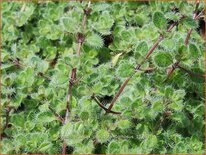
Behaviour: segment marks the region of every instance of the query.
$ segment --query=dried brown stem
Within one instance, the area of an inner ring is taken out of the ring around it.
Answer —
[[[51,78],[45,75],[41,72],[40,73],[39,71],[38,76],[40,76],[44,78],[49,81],[51,81]]]
[[[171,30],[179,23],[177,21],[172,24],[170,26],[167,30],[167,32],[171,32]],[[182,16],[182,18],[183,18],[183,17]]]
[[[70,110],[70,105],[72,94],[72,89],[74,82],[76,78],[76,68],[73,68],[72,71],[71,76],[69,82],[69,86],[67,94],[66,103],[66,112],[64,124],[67,123]]]
[[[152,47],[150,48],[142,62],[140,63],[141,64],[136,66],[136,70],[139,70],[141,67],[153,52],[157,47],[162,40],[163,40],[163,36],[161,34],[158,39]]]
[[[200,2],[200,0],[196,0],[195,4],[195,8],[193,16],[193,19],[195,19],[197,15],[198,9]]]
[[[24,65],[19,62],[19,60],[11,58],[8,60],[10,61],[16,65],[16,66],[20,67],[24,67]]]

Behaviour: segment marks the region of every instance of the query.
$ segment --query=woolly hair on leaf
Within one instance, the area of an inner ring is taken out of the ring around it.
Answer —
[[[169,52],[160,51],[153,56],[153,61],[156,67],[158,67],[162,68],[167,67],[173,63],[172,56]]]
[[[96,49],[101,48],[102,48],[104,44],[103,40],[101,36],[95,33],[93,33],[89,35],[86,37],[86,44],[94,48],[98,48]]]

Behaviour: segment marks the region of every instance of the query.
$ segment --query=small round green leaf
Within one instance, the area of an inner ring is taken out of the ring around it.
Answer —
[[[159,67],[167,67],[172,64],[173,60],[172,62],[172,57],[170,53],[161,51],[162,52],[157,53],[154,57],[153,59],[156,66]]]
[[[156,27],[160,29],[164,29],[165,28],[167,23],[167,19],[165,17],[163,13],[158,11],[159,12],[155,12],[153,16],[153,22]]]
[[[109,138],[109,132],[103,129],[99,129],[101,130],[97,131],[96,136],[97,140],[101,143],[102,143],[106,142]]]

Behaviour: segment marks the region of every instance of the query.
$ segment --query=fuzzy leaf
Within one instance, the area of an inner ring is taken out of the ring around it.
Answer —
[[[156,66],[161,67],[167,67],[172,64],[172,56],[169,54],[171,53],[165,52],[160,51],[159,53],[158,51],[157,55],[156,53],[153,59]]]
[[[158,11],[159,12],[155,12],[153,15],[153,22],[156,27],[160,29],[161,29],[161,30],[166,28],[167,21],[163,13]]]
[[[97,130],[96,136],[97,140],[101,143],[103,143],[107,141],[109,137],[109,132],[106,130],[102,129],[98,131]]]
[[[99,34],[92,33],[91,35],[87,36],[86,41],[86,43],[90,46],[94,48],[99,48],[103,47],[104,44],[102,39],[101,36],[97,35]]]

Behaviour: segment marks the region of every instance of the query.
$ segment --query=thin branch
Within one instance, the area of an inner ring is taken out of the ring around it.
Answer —
[[[143,60],[140,64],[141,65],[138,64],[135,69],[138,70],[141,68],[141,67],[153,52],[158,46],[159,44],[164,38],[162,35],[160,35],[156,42],[154,44],[149,50]]]
[[[7,128],[8,128],[10,117],[10,113],[11,109],[10,104],[11,100],[11,96],[9,95],[7,96],[8,102],[8,104],[6,110],[6,116],[5,125],[2,131],[3,134],[6,129]]]
[[[66,113],[64,121],[64,125],[65,124],[67,123],[70,110],[70,105],[72,94],[72,89],[74,82],[76,78],[76,68],[73,68],[72,71],[71,76],[69,82],[69,86],[67,94],[66,103]]]
[[[67,104],[65,117],[64,122],[65,125],[68,121],[69,114],[70,110],[70,106],[69,108],[70,105],[72,93],[72,88],[76,80],[76,72],[77,72],[76,68],[73,68],[72,71],[71,76],[69,82],[69,87],[67,95]],[[84,34],[80,33],[78,33],[77,36],[77,43],[78,41],[77,50],[77,56],[80,57],[81,49],[82,46],[85,39],[85,38]],[[87,17],[91,11],[90,7],[91,3],[91,1],[89,1],[86,9],[84,9],[84,16],[82,22],[82,32],[86,31],[85,30],[86,25]],[[65,141],[64,139],[62,149],[62,154],[65,154],[66,152],[67,145]]]
[[[141,70],[141,67],[149,57],[154,51],[158,46],[159,44],[164,38],[162,34],[161,33],[157,40],[154,44],[149,50],[144,58],[142,62],[135,67],[135,71],[132,76],[128,77],[122,85],[117,93],[113,99],[106,113],[109,113],[117,100],[123,91],[130,80],[135,73],[139,70]],[[176,26],[178,22],[174,22],[174,23],[170,25],[170,26],[167,30],[167,32],[171,32],[172,29]],[[181,19],[185,17],[183,15],[183,17]]]
[[[45,75],[41,72],[40,71],[37,75],[42,77],[49,81],[51,81],[51,78]]]
[[[58,114],[56,113],[54,109],[53,109],[49,106],[50,111],[54,114],[57,119],[58,120],[63,124],[64,123],[64,119]]]
[[[183,71],[187,72],[188,74],[192,76],[197,77],[205,78],[205,75],[200,74],[196,73],[193,72],[179,65],[177,67]]]
[[[90,7],[91,3],[91,1],[89,1],[86,9],[84,9],[84,16],[82,22],[83,32],[85,30],[87,18],[89,14],[91,11]]]
[[[203,9],[195,18],[195,20],[199,20],[200,18],[204,13],[205,9]]]
[[[66,112],[64,120],[64,123],[62,124],[66,124],[68,121],[70,110],[70,105],[72,94],[72,89],[74,80],[75,82],[76,76],[76,68],[73,68],[72,71],[71,76],[69,82],[69,87],[66,100],[66,105],[67,103],[66,108]],[[65,139],[63,142],[62,150],[62,154],[66,154],[66,150],[67,146]]]
[[[185,41],[185,46],[187,46],[189,42],[190,37],[193,30],[191,27],[188,31]]]
[[[16,65],[16,66],[21,67],[25,67],[25,65],[21,64],[19,61],[19,60],[12,58],[10,58],[9,61],[10,61]]]
[[[103,109],[107,112],[109,110],[101,104],[97,97],[93,94],[92,97],[93,100]],[[117,114],[121,114],[121,112],[116,112],[111,110],[110,113]]]
[[[118,92],[115,96],[111,102],[110,106],[109,107],[106,112],[107,113],[109,113],[111,110],[114,104],[123,91],[126,86],[132,77],[133,76],[131,76],[126,79],[126,80],[120,88]]]
[[[171,76],[177,67],[180,62],[178,61],[175,63],[174,63],[168,72],[167,76],[165,80],[162,82],[166,82]]]
[[[195,19],[197,15],[198,9],[200,2],[200,0],[196,0],[195,5],[195,9],[193,15],[193,19]]]
[[[187,46],[189,42],[190,37],[193,30],[194,29],[190,28],[187,33],[187,35],[185,39],[185,46]],[[195,5],[195,9],[193,15],[193,19],[196,19],[197,17],[197,13],[200,1],[198,0],[196,0]]]
[[[170,25],[170,26],[167,30],[167,32],[171,32],[171,31],[178,23],[176,20],[174,23]],[[183,16],[182,16],[181,19],[185,17]]]

